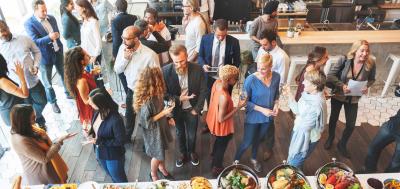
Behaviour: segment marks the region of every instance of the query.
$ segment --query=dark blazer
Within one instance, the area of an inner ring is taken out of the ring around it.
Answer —
[[[71,14],[66,12],[61,16],[62,26],[63,30],[62,35],[66,41],[67,43],[67,47],[70,48],[80,45],[81,41],[80,32],[80,25],[79,21]]]
[[[124,145],[126,138],[124,123],[123,119],[118,112],[111,112],[103,121],[100,125],[97,133],[97,137],[96,144],[98,147],[99,154],[99,158],[103,160],[112,160],[121,159],[121,157],[124,157],[125,150]],[[100,112],[95,112],[92,119],[92,126],[96,119]],[[93,128],[89,132],[89,134],[96,138]]]
[[[238,39],[235,38],[227,34],[226,39],[225,56],[224,63],[225,65],[230,64],[228,65],[233,65],[237,67],[239,67],[240,63],[240,47]],[[214,33],[204,35],[201,40],[201,44],[200,45],[198,61],[201,66],[206,65],[207,65],[211,66],[213,57],[212,56],[213,43],[214,37]]]
[[[193,99],[189,100],[191,105],[199,115],[203,108],[205,99],[208,91],[204,74],[203,69],[198,64],[192,63],[188,63],[188,95],[195,94],[195,96]],[[166,84],[166,91],[165,98],[174,98],[176,105],[174,109],[174,114],[178,113],[177,111],[181,110],[181,104],[179,100],[181,93],[181,88],[180,88],[178,76],[175,70],[173,62],[163,67],[163,74],[164,80]]]
[[[53,44],[48,34],[42,25],[36,18],[35,16],[31,16],[25,23],[24,26],[27,33],[33,40],[40,50],[42,55],[41,64],[47,64],[52,63],[54,62],[56,58]],[[59,31],[56,20],[53,16],[49,15],[47,15],[47,19],[52,27],[54,33],[55,32],[59,32]],[[60,38],[56,39],[59,49],[58,53],[59,52],[63,53],[63,45],[60,40]]]
[[[129,26],[134,25],[134,23],[137,19],[137,17],[135,16],[124,12],[119,14],[112,20],[111,24],[112,40],[113,40],[112,45],[112,52],[114,57],[116,57],[118,53],[118,50],[120,46],[122,43],[122,39],[121,37],[124,29]]]
[[[165,41],[165,40],[159,33],[154,31],[153,33],[152,31],[152,35],[156,38],[157,42],[155,41],[145,39],[147,38],[142,37],[140,38],[140,42],[144,45],[148,47],[153,50],[156,54],[161,54],[159,53],[165,52],[169,50],[169,46],[167,41]]]

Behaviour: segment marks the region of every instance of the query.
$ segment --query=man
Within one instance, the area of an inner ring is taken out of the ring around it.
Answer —
[[[260,40],[261,47],[259,48],[256,59],[256,63],[258,59],[262,55],[266,53],[268,53],[272,55],[273,61],[272,71],[274,71],[280,74],[281,78],[280,82],[281,86],[285,83],[287,77],[289,65],[289,61],[290,61],[289,57],[284,50],[280,48],[277,44],[277,33],[269,30],[265,30],[261,35]]]
[[[386,122],[381,126],[377,134],[369,145],[367,154],[364,165],[364,172],[369,173],[375,173],[377,170],[377,164],[381,153],[384,148],[391,143],[395,142],[396,147],[393,155],[392,160],[389,165],[384,172],[390,172],[392,173],[400,171],[400,108],[395,116],[393,116]],[[400,83],[395,90],[395,96],[400,97]]]
[[[145,11],[144,20],[146,20],[151,27],[162,36],[167,43],[168,45],[168,49],[171,45],[171,35],[166,25],[161,21],[159,21],[158,14],[157,10],[152,8],[147,8]],[[166,64],[170,62],[170,60],[168,52],[163,52],[162,54],[161,52],[161,57],[160,62],[162,65]],[[152,35],[150,35],[148,39],[148,40],[155,41],[159,41]]]
[[[223,66],[227,64],[232,65],[239,67],[240,63],[240,48],[239,41],[235,38],[230,35],[227,35],[228,24],[226,20],[222,19],[217,19],[214,24],[214,29],[215,33],[207,34],[203,36],[200,45],[198,61],[207,75],[207,88],[208,86],[207,102],[209,103],[210,99],[211,91],[213,85],[218,76],[217,72],[211,72],[210,67],[219,67]],[[202,132],[204,133],[208,132],[208,127],[205,127]],[[229,89],[232,90],[232,88]]]
[[[182,20],[182,24],[185,30],[185,46],[187,50],[188,56],[188,61],[191,62],[197,62],[197,59],[201,41],[202,36],[208,32],[207,27],[208,23],[204,20],[198,12],[199,7],[198,2],[198,0],[183,0],[183,10],[184,16]]]
[[[261,46],[259,50],[257,55],[256,62],[260,56],[266,53],[271,54],[273,61],[272,71],[277,72],[280,76],[281,80],[280,81],[281,87],[285,83],[289,65],[289,58],[287,54],[278,46],[276,41],[277,37],[277,33],[269,30],[265,30],[261,35],[260,42]],[[273,145],[274,145],[275,127],[273,121],[268,130],[267,134],[265,138],[267,147],[263,155],[263,160],[267,160],[271,157]]]
[[[121,36],[123,31],[126,27],[134,25],[134,24],[137,19],[137,17],[133,15],[127,13],[127,1],[125,0],[117,0],[115,4],[118,13],[111,23],[112,41],[112,49],[113,57],[116,58],[118,53],[118,51],[122,43],[122,39]],[[128,90],[127,83],[125,75],[122,73],[117,75],[120,79],[124,89],[124,90],[126,94]]]
[[[151,27],[150,26],[147,21],[140,19],[141,20],[137,20],[134,25],[140,29],[140,34],[141,32],[139,39],[142,44],[148,47],[153,50],[156,54],[161,54],[159,53],[167,52],[169,48],[168,44],[162,36]],[[151,36],[150,35],[154,36],[155,37],[157,41],[152,41],[147,39]]]
[[[203,17],[207,23],[211,23],[212,20],[213,22],[213,16],[215,4],[214,0],[198,0],[199,2],[199,11],[200,13]]]
[[[14,64],[14,59],[18,59],[22,63],[24,67],[25,78],[29,92],[29,96],[26,100],[26,103],[32,104],[36,114],[36,123],[38,123],[40,127],[46,130],[45,119],[42,114],[43,110],[47,103],[46,95],[45,90],[37,75],[38,74],[40,59],[41,61],[41,54],[39,48],[35,44],[29,37],[17,35],[13,35],[10,31],[5,21],[0,20],[0,53],[4,56],[7,61],[9,70],[15,69]],[[16,73],[11,71],[9,74],[10,77],[13,81],[20,82]]]
[[[115,72],[118,74],[122,73],[126,76],[128,89],[126,99],[126,111],[125,115],[126,119],[127,139],[130,139],[132,134],[134,130],[135,120],[135,115],[132,104],[133,102],[133,96],[136,82],[142,71],[145,67],[159,67],[159,62],[157,54],[149,48],[141,44],[139,40],[140,33],[141,33],[139,28],[135,26],[129,26],[124,29],[122,36],[123,43],[119,48],[114,67]]]
[[[175,107],[173,113],[173,118],[175,119],[176,127],[176,131],[180,154],[176,161],[176,167],[182,167],[185,161],[190,157],[191,164],[195,166],[199,164],[198,156],[195,151],[196,134],[199,116],[200,113],[203,108],[204,103],[207,93],[206,83],[204,79],[204,73],[199,64],[188,62],[188,56],[186,48],[182,45],[172,45],[169,51],[173,63],[163,67],[163,74],[166,87],[166,99],[175,99]]]
[[[57,113],[61,112],[59,107],[57,103],[55,92],[52,86],[52,70],[54,65],[57,71],[61,78],[67,98],[72,98],[68,93],[64,83],[63,53],[63,46],[60,40],[60,36],[59,31],[56,20],[53,16],[47,14],[47,10],[45,2],[42,0],[34,0],[32,4],[34,11],[34,15],[27,20],[24,25],[25,29],[28,34],[39,48],[42,56],[40,63],[39,68],[41,79],[44,85],[48,102],[52,105],[53,112]]]

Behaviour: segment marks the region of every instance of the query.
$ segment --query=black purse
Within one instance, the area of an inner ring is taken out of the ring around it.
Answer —
[[[395,95],[396,97],[400,97],[400,85],[398,85],[395,89]]]

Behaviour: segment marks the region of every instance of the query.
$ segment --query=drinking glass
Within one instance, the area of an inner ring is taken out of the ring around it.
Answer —
[[[245,101],[243,100],[247,100],[248,96],[248,94],[246,90],[242,90],[242,91],[239,98],[241,99],[239,100]]]
[[[103,80],[103,77],[101,71],[101,64],[97,61],[96,61],[93,66],[94,71],[95,70],[96,70],[100,71],[97,73],[99,73],[97,79],[98,80]]]

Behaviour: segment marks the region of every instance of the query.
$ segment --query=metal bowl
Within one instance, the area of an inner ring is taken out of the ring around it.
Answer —
[[[256,173],[249,167],[245,165],[241,164],[236,160],[233,164],[227,167],[221,172],[217,178],[218,188],[223,188],[222,184],[221,183],[221,178],[227,176],[231,170],[235,169],[239,170],[244,174],[249,177],[253,178],[256,184],[256,188],[258,189],[260,188],[260,184]]]
[[[325,186],[319,182],[319,178],[320,174],[324,173],[323,171],[329,168],[337,168],[344,171],[349,173],[356,179],[358,183],[360,183],[358,179],[355,175],[353,171],[350,167],[345,164],[341,162],[337,162],[336,159],[337,158],[332,158],[332,162],[330,162],[324,165],[317,170],[315,174],[316,178],[317,187],[320,189],[325,189]]]
[[[283,169],[289,168],[293,170],[297,175],[297,177],[304,180],[307,185],[311,186],[310,183],[303,172],[299,169],[296,167],[289,165],[288,165],[286,160],[284,160],[282,164],[279,165],[274,168],[268,173],[266,177],[267,185],[267,189],[272,189],[272,183],[269,182],[270,178],[275,175],[278,170]]]

